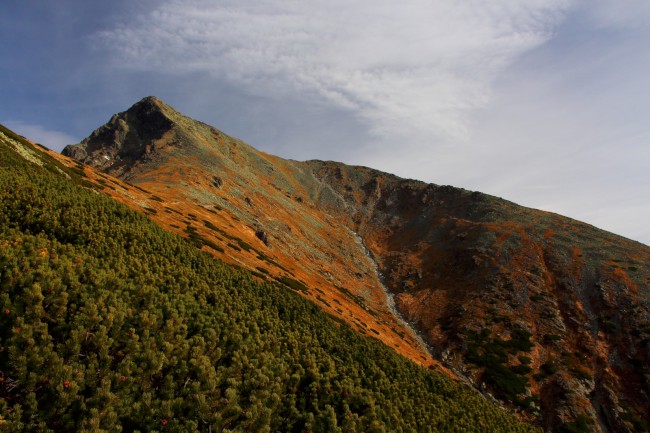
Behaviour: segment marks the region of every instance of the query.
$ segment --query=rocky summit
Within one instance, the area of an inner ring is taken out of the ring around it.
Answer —
[[[321,306],[326,312],[360,332],[378,339],[413,361],[440,370],[477,388],[487,399],[518,413],[523,420],[560,432],[621,432],[648,431],[650,417],[650,247],[562,216],[528,208],[486,194],[399,178],[376,170],[334,162],[285,160],[262,152],[206,124],[188,118],[154,97],[147,97],[111,119],[82,142],[64,149],[63,154],[104,172],[92,174],[103,192],[142,212],[163,227],[181,235],[223,261],[250,270],[260,280],[275,280]]]

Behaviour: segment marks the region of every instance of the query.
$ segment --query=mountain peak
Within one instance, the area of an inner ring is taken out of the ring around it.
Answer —
[[[139,104],[146,103],[156,105],[163,104],[165,103],[155,96],[151,95],[146,97],[142,99],[137,103],[135,104]]]
[[[172,107],[155,96],[147,96],[138,101],[125,111],[114,115],[118,117],[128,117],[132,120],[138,120],[150,122],[152,120],[149,116],[157,116],[161,115],[169,120],[173,122],[177,117],[182,115],[179,113]]]
[[[178,113],[172,107],[157,97],[152,95],[143,98],[131,106],[127,111],[137,110],[139,108],[147,108],[152,110],[165,111],[170,111],[174,113]]]
[[[62,150],[63,155],[67,156],[116,176],[131,179],[137,171],[148,170],[168,164],[168,157],[177,158],[182,156],[194,161],[204,161],[213,160],[216,155],[220,155],[222,164],[237,166],[238,170],[242,159],[264,163],[259,152],[241,141],[227,135],[213,127],[182,114],[155,96],[146,96],[124,111],[113,115],[107,123],[97,129],[80,143],[68,146]]]
[[[62,153],[83,162],[106,170],[118,168],[123,170],[132,166],[139,161],[151,154],[155,149],[154,143],[160,146],[162,138],[174,128],[180,114],[155,96],[147,96],[133,105],[126,111],[113,115],[107,123],[96,130],[79,144],[66,146]]]

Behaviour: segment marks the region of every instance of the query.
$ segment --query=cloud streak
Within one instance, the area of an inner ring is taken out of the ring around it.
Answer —
[[[570,4],[567,0],[497,0],[489,2],[441,0],[436,2],[416,0],[407,3],[390,0],[363,0],[352,2],[337,0],[289,1],[259,0],[246,2],[226,1],[185,0],[170,1],[124,25],[98,34],[95,41],[102,47],[117,50],[116,62],[138,70],[183,73],[202,71],[246,89],[250,94],[280,97],[298,95],[335,105],[352,113],[377,137],[424,142],[462,139],[468,136],[466,119],[469,111],[486,106],[489,100],[491,82],[514,58],[546,41]]]

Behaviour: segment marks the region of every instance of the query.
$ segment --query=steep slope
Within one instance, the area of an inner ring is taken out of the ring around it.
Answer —
[[[63,431],[96,432],[134,431],[357,432],[430,432],[434,431],[507,432],[535,431],[469,390],[432,371],[413,364],[373,339],[365,338],[332,320],[313,304],[277,284],[261,283],[197,250],[181,238],[160,229],[148,219],[96,191],[102,185],[94,181],[92,168],[68,167],[43,150],[0,126],[0,428],[4,431],[46,432]],[[105,183],[121,188],[120,182],[104,176]]]
[[[191,239],[226,262],[250,269],[260,277],[280,281],[320,304],[326,311],[350,323],[355,329],[380,339],[400,353],[424,365],[436,363],[416,335],[388,309],[385,290],[379,280],[376,265],[368,255],[361,239],[347,225],[316,207],[315,196],[326,197],[328,186],[319,182],[304,164],[267,155],[209,126],[185,117],[154,97],[147,97],[125,112],[116,115],[79,145],[67,147],[63,153],[120,178],[150,193],[150,200],[144,201],[110,189],[103,191],[132,206],[147,209],[150,217],[166,228]]]
[[[470,377],[480,387],[524,408],[532,415],[539,413],[543,425],[548,428],[566,425],[590,431],[645,431],[649,421],[650,337],[650,251],[648,247],[561,216],[525,208],[484,194],[400,179],[373,170],[334,163],[309,162],[319,179],[336,189],[339,198],[347,204],[341,215],[362,237],[376,259],[400,311],[424,333],[436,356]],[[335,205],[328,209],[335,215],[341,207]]]
[[[482,390],[522,412],[522,416],[555,431],[645,431],[650,420],[649,382],[650,340],[650,248],[564,217],[526,208],[484,194],[403,179],[370,169],[323,161],[294,162],[267,155],[208,126],[185,117],[155,98],[146,98],[125,112],[117,115],[80,144],[66,148],[66,153],[151,192],[162,204],[149,214],[164,226],[191,237],[213,254],[296,288],[328,310],[413,359],[431,363],[398,315],[404,315],[423,335],[433,354]],[[399,314],[391,312],[393,295]]]

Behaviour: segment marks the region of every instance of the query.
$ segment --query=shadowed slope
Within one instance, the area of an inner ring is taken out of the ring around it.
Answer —
[[[436,356],[457,371],[465,373],[478,387],[492,391],[497,397],[527,408],[529,415],[538,413],[545,427],[577,426],[586,419],[587,430],[622,431],[645,429],[649,412],[650,314],[650,248],[562,216],[526,208],[484,194],[401,179],[371,169],[314,161],[308,163],[318,178],[334,188],[338,199],[346,202],[341,217],[359,233],[377,261],[400,311],[424,333]],[[334,214],[343,207],[328,199],[321,204]]]

